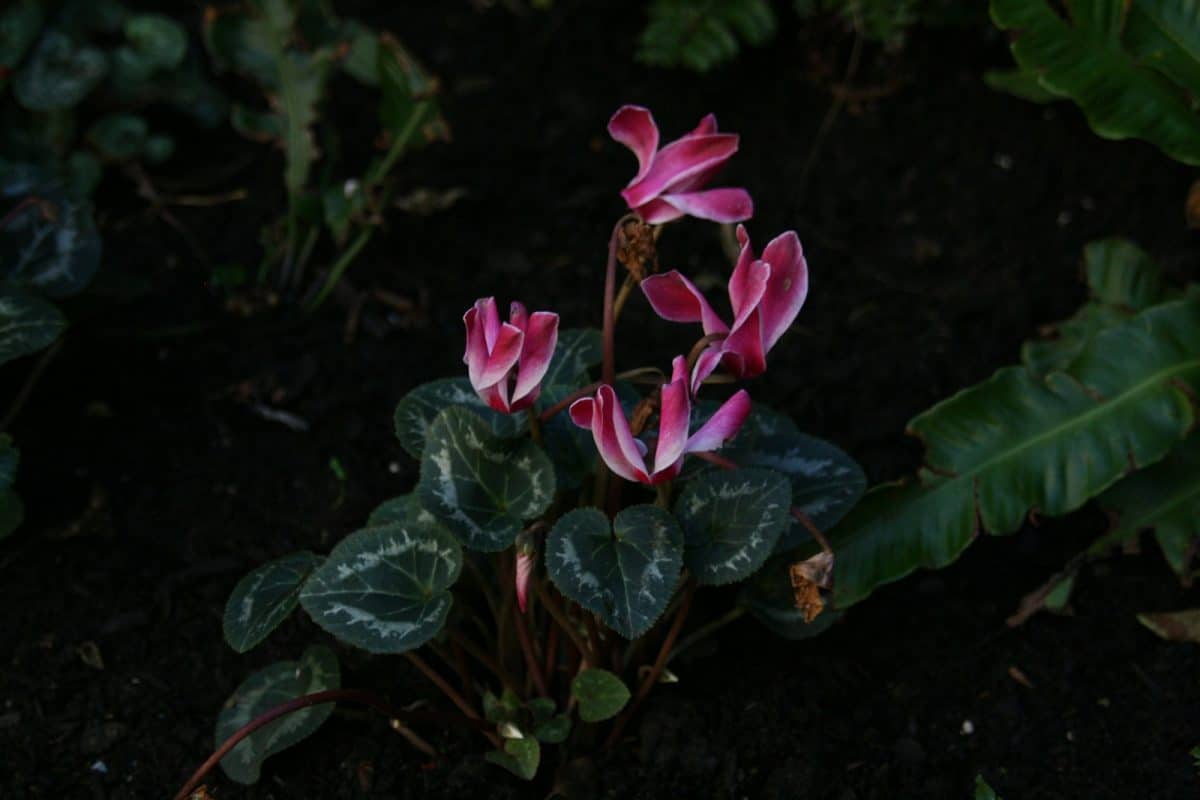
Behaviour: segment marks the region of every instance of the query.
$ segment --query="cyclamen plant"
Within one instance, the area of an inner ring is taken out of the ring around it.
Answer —
[[[829,588],[833,557],[821,533],[854,506],[866,485],[861,469],[835,446],[800,433],[788,418],[753,403],[743,387],[717,402],[718,385],[764,374],[767,354],[799,314],[808,290],[807,263],[795,232],[778,235],[757,258],[744,227],[736,230],[742,248],[728,285],[733,322],[727,325],[692,282],[676,271],[656,275],[656,244],[665,223],[685,216],[725,223],[742,223],[754,208],[745,189],[705,189],[738,147],[738,136],[718,133],[711,114],[692,132],[660,149],[657,127],[648,109],[626,105],[611,118],[608,132],[637,155],[639,171],[622,193],[631,211],[612,230],[606,270],[602,330],[559,329],[559,315],[513,303],[504,322],[493,297],[480,298],[464,315],[466,375],[420,385],[400,401],[394,418],[399,441],[421,464],[415,491],[385,503],[325,557],[301,552],[264,565],[239,582],[224,617],[226,639],[241,653],[259,643],[298,605],[336,639],[374,653],[402,654],[450,700],[457,713],[402,710],[371,694],[341,689],[337,661],[328,647],[311,647],[299,661],[273,665],[247,679],[232,697],[217,722],[218,750],[179,796],[183,798],[218,760],[234,780],[254,782],[263,759],[313,732],[339,700],[376,707],[420,750],[437,753],[411,726],[430,720],[478,730],[492,746],[487,759],[528,780],[538,773],[545,745],[562,745],[563,760],[603,741],[612,747],[655,684],[676,678],[667,667],[689,645],[749,611],[774,630],[793,639],[818,632],[834,618],[821,593]],[[650,365],[617,372],[613,342],[623,307],[637,286],[664,320],[702,324],[703,335],[689,353],[673,358],[669,375]],[[687,628],[698,589],[741,583],[736,607],[713,620]],[[617,288],[618,263],[626,268],[624,284]]]

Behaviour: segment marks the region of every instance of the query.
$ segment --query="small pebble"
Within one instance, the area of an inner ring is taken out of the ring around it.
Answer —
[[[975,731],[975,726],[971,720],[968,719],[963,721],[960,730],[961,735],[968,736],[972,735]]]
[[[97,760],[90,765],[90,771],[103,775],[108,773],[108,766],[101,760]]]

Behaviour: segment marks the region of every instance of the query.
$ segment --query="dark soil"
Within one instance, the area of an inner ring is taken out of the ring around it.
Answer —
[[[106,280],[71,311],[76,326],[13,429],[24,456],[18,488],[30,508],[28,524],[0,548],[0,797],[149,797],[169,795],[212,748],[212,726],[221,703],[248,673],[327,637],[298,615],[255,652],[239,657],[221,642],[220,613],[235,580],[259,562],[300,548],[325,550],[363,522],[372,505],[411,487],[415,470],[390,433],[393,404],[416,383],[460,371],[462,309],[482,294],[560,310],[567,325],[598,324],[605,240],[633,159],[604,136],[606,117],[623,101],[650,105],[670,138],[711,110],[743,139],[726,181],[752,189],[759,211],[749,229],[757,242],[795,226],[807,247],[813,290],[794,330],[771,354],[772,372],[751,391],[858,457],[877,481],[911,471],[920,452],[901,432],[912,414],[1016,359],[1020,342],[1079,304],[1078,253],[1088,239],[1127,234],[1160,258],[1175,279],[1186,279],[1198,242],[1183,228],[1182,203],[1191,175],[1147,145],[1098,140],[1071,105],[1034,106],[985,89],[981,71],[1007,61],[1002,39],[985,28],[917,34],[898,56],[868,46],[854,83],[870,99],[849,103],[817,150],[816,134],[851,45],[836,26],[784,27],[775,43],[708,77],[645,69],[631,59],[642,5],[624,2],[602,11],[564,1],[548,13],[475,12],[466,2],[357,12],[394,30],[443,77],[454,143],[425,151],[404,166],[410,185],[469,192],[453,209],[427,217],[395,215],[350,274],[356,284],[427,299],[427,314],[404,328],[375,305],[354,341],[344,342],[345,311],[331,305],[314,319],[276,310],[243,321],[223,311],[225,296],[207,285],[213,265],[256,262],[258,227],[280,213],[279,158],[229,135],[194,134],[159,180],[204,191],[249,187],[247,203],[173,210],[191,239],[154,217],[119,176],[102,186]],[[1086,511],[1009,538],[979,541],[957,565],[885,588],[822,638],[782,643],[749,621],[725,630],[710,649],[676,666],[683,683],[658,691],[626,746],[591,766],[597,796],[616,798],[966,798],[979,772],[1006,798],[1195,798],[1200,782],[1188,751],[1200,743],[1200,650],[1157,640],[1136,622],[1136,612],[1196,606],[1152,550],[1084,572],[1070,617],[1038,616],[1016,631],[1003,624],[1018,602],[1104,526],[1097,512]],[[431,764],[378,721],[339,715],[314,738],[268,762],[260,785],[246,790],[214,775],[214,797],[545,797],[548,786],[530,787],[481,762],[477,742],[450,731],[424,731],[448,757]],[[375,659],[339,646],[345,685],[380,689],[401,703],[432,693],[401,659]],[[663,363],[682,344],[635,299],[620,338],[626,364]],[[716,274],[725,262],[711,227],[681,223],[666,235],[666,265]],[[348,92],[340,95],[334,118],[348,131],[371,127],[374,109]],[[308,422],[302,433],[256,413],[255,401]],[[25,376],[16,366],[3,376],[13,390]]]

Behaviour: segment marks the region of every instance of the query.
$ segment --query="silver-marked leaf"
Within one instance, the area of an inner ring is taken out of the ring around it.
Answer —
[[[51,29],[45,33],[16,75],[14,82],[14,92],[19,104],[32,111],[52,111],[68,109],[76,105],[100,83],[107,71],[107,60],[103,52],[90,46],[78,46],[67,36]]]
[[[488,762],[504,768],[524,780],[532,780],[536,775],[540,762],[540,746],[537,739],[532,737],[519,738],[512,738],[504,740],[504,751],[490,751],[486,753],[485,758]]]
[[[546,511],[554,499],[555,483],[553,463],[531,440],[503,440],[493,435],[483,418],[461,407],[450,407],[441,412],[430,426],[428,442],[421,463],[418,493],[422,506],[428,510],[469,548],[488,552],[502,550],[511,545],[525,523]]]
[[[244,681],[227,701],[217,720],[214,738],[217,746],[261,714],[283,703],[313,693],[340,688],[340,672],[336,656],[326,647],[314,646],[307,649],[298,661],[278,662],[252,675]],[[317,730],[333,711],[334,703],[312,706],[283,716],[246,737],[219,763],[230,779],[243,784],[253,784],[259,779],[262,762],[268,757],[296,744]]]
[[[818,635],[831,627],[842,614],[828,606],[811,622],[806,622],[804,611],[797,607],[789,575],[789,567],[798,557],[777,554],[760,570],[742,585],[738,595],[738,604],[776,635],[789,640],[800,640]]]
[[[508,415],[497,412],[488,407],[477,395],[466,377],[435,380],[417,387],[403,397],[397,406],[394,417],[396,435],[404,449],[417,460],[422,457],[431,424],[440,412],[450,406],[456,406],[468,408],[486,420],[494,434],[502,438],[513,438],[520,435],[526,426],[526,417],[520,414]]]
[[[462,551],[457,541],[440,526],[404,523],[368,528],[355,532],[338,544],[323,564],[311,574],[301,590],[300,603],[317,624],[345,642],[374,653],[401,653],[417,648],[436,635],[444,625],[453,600],[449,591],[462,569]]]
[[[546,542],[546,562],[549,575],[563,594],[599,616],[609,627],[628,639],[636,638],[650,629],[665,610],[676,587],[683,561],[682,532],[674,518],[665,509],[649,505],[638,505],[621,510],[611,526],[606,515],[595,508],[582,508],[569,512],[557,521]]]
[[[756,468],[742,468],[734,471],[709,472],[687,482],[675,505],[675,514],[683,530],[685,546],[684,562],[700,584],[720,585],[746,579],[767,560],[790,521],[791,491],[787,478],[777,472]]]
[[[0,164],[0,192],[6,215],[6,223],[0,230],[0,279],[11,285],[32,289],[52,297],[61,297],[77,293],[88,285],[100,264],[101,242],[92,219],[90,206],[58,179],[35,166]]]
[[[631,698],[630,690],[618,676],[604,669],[591,668],[581,671],[571,682],[571,695],[578,701],[580,718],[586,722],[599,722],[616,716],[625,706]]]
[[[0,364],[40,350],[54,342],[66,327],[66,320],[57,307],[33,294],[11,289],[1,289],[0,294]]]
[[[231,593],[224,612],[223,629],[225,640],[236,652],[244,653],[263,641],[297,606],[302,585],[310,573],[322,562],[323,558],[310,552],[297,552],[264,564],[242,578]]]
[[[124,32],[126,37],[136,50],[153,63],[156,68],[167,70],[176,68],[182,61],[187,51],[187,40],[186,33],[180,25],[170,18],[159,14],[140,14],[129,18],[125,21]]]
[[[437,524],[437,519],[420,505],[418,497],[415,491],[383,502],[372,511],[368,519],[368,526],[377,526],[395,523],[410,523],[424,525]]]

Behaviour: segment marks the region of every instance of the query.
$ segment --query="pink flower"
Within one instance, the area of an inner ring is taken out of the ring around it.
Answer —
[[[521,303],[511,303],[509,323],[501,323],[494,297],[479,299],[465,314],[466,346],[464,357],[472,387],[491,408],[502,413],[515,413],[531,407],[540,393],[540,383],[548,369],[557,341],[559,316],[550,312],[536,312],[529,316]]]
[[[686,215],[719,222],[739,222],[753,215],[753,204],[748,192],[737,187],[697,191],[708,183],[738,149],[739,137],[735,134],[718,134],[716,118],[711,114],[703,118],[696,129],[658,150],[659,130],[649,110],[639,106],[627,105],[620,108],[609,121],[608,130],[613,138],[633,151],[639,162],[639,172],[621,193],[630,208],[649,224],[665,223]]]
[[[677,271],[647,277],[641,284],[644,293],[657,314],[667,320],[679,322],[701,322],[705,334],[722,337],[698,357],[692,377],[692,392],[721,364],[737,378],[750,378],[761,374],[766,369],[766,354],[792,323],[805,302],[808,290],[808,271],[801,244],[796,233],[789,231],[773,239],[767,246],[761,259],[755,259],[746,229],[738,225],[737,236],[742,248],[728,286],[728,291],[734,317],[733,326],[728,326],[715,312],[698,288]]]
[[[682,356],[674,358],[672,381],[662,386],[657,439],[652,466],[647,460],[648,447],[633,434],[613,388],[608,385],[601,386],[594,397],[577,400],[569,409],[574,424],[591,431],[597,448],[603,460],[614,473],[628,480],[653,486],[672,479],[681,471],[684,456],[689,453],[713,451],[734,436],[749,414],[751,404],[747,391],[741,390],[724,403],[700,429],[689,437],[691,404],[686,361]]]

